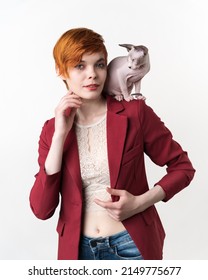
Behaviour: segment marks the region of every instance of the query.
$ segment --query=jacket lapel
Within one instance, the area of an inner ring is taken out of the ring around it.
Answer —
[[[67,169],[75,183],[77,185],[80,192],[81,198],[82,196],[82,188],[81,175],[79,159],[78,148],[77,140],[75,131],[75,127],[73,127],[69,133],[66,139],[64,147],[64,159],[63,159],[66,165]]]
[[[127,124],[127,117],[123,115],[117,114],[120,112],[124,110],[123,104],[111,98],[108,98],[108,102],[107,123],[107,135],[108,155],[108,159],[110,174],[110,179],[111,187],[114,188],[116,187],[117,180],[120,168],[124,146],[126,136]]]

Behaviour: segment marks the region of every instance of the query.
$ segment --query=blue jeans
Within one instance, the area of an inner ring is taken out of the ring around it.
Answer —
[[[79,256],[79,260],[144,260],[140,252],[126,230],[111,236],[95,238],[90,238],[85,236],[81,236],[80,245]]]

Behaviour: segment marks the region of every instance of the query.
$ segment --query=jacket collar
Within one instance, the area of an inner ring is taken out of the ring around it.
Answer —
[[[107,97],[107,104],[108,108],[107,115],[107,141],[108,155],[108,159],[110,174],[110,179],[111,187],[116,189],[116,185],[120,168],[126,136],[127,126],[127,117],[124,115],[118,113],[120,113],[125,110],[125,109],[122,103],[116,100],[111,97]]]
[[[107,103],[107,110],[115,114],[120,112],[126,109],[124,107],[122,103],[123,102],[119,102],[112,97],[113,96],[108,96],[106,97]]]

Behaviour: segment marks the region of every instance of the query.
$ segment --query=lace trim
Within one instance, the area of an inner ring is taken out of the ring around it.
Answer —
[[[79,152],[81,173],[83,188],[83,193],[85,205],[87,211],[95,211],[106,210],[99,206],[93,201],[95,197],[99,198],[102,200],[107,200],[111,199],[110,195],[106,192],[106,187],[110,185],[109,169],[108,164],[107,152],[106,129],[106,114],[103,118],[94,124],[88,125],[81,125],[76,123],[76,132],[78,143],[78,148]]]

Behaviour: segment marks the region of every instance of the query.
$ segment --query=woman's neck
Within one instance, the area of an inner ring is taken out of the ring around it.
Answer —
[[[81,108],[78,109],[76,115],[76,122],[82,125],[85,125],[92,124],[98,121],[103,117],[107,110],[107,103],[105,98],[101,97],[100,99],[97,99],[93,101],[91,100],[83,100],[83,104],[82,104]]]

